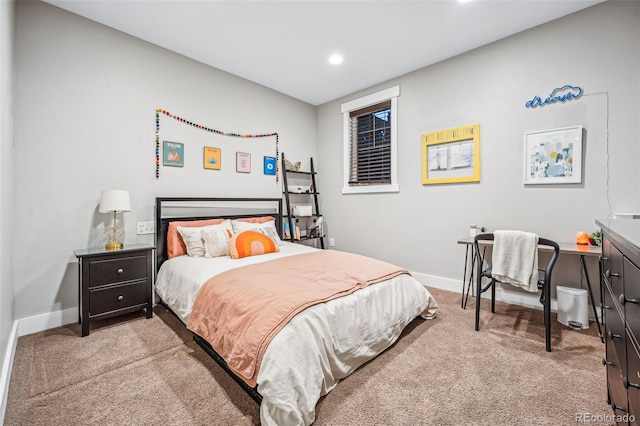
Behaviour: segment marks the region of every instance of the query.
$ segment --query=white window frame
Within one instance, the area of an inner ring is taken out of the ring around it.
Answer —
[[[400,94],[400,86],[396,86],[344,103],[341,107],[341,112],[343,115],[343,185],[342,194],[367,193],[376,193],[399,192],[399,187],[397,175],[397,98]],[[391,184],[386,184],[357,185],[351,186],[349,184],[350,170],[351,166],[349,161],[351,153],[351,121],[350,112],[383,102],[391,101],[391,109],[390,120],[391,126],[390,137],[391,143],[390,147],[391,163]]]

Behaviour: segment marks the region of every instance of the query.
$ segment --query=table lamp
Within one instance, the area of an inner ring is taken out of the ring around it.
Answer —
[[[131,211],[131,205],[128,191],[124,190],[106,190],[101,192],[101,198],[99,212],[104,213],[113,213],[113,226],[105,229],[104,233],[108,239],[107,243],[105,246],[106,250],[119,250],[123,248],[124,230],[123,228],[118,228],[116,222],[116,214],[119,212]]]

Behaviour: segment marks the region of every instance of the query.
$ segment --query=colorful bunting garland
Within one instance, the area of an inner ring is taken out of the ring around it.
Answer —
[[[275,136],[276,140],[276,183],[279,179],[279,137],[278,133],[258,134],[241,134],[221,131],[189,121],[173,114],[163,109],[159,108],[156,111],[156,179],[159,179],[160,161],[160,138],[159,134],[160,130],[160,114],[163,114],[178,121],[208,132],[230,137],[247,138],[262,138]]]

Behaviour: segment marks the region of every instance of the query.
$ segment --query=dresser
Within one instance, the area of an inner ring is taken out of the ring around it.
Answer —
[[[618,424],[629,425],[640,425],[640,220],[626,219],[596,220],[602,232],[601,285],[606,342],[604,363],[606,370],[609,402],[614,412],[612,420]]]
[[[107,251],[103,248],[83,249],[73,251],[79,262],[79,298],[81,333],[83,337],[89,335],[89,324],[91,320],[102,319],[140,310],[145,308],[147,319],[152,317],[152,304],[154,245],[126,245],[122,250]]]

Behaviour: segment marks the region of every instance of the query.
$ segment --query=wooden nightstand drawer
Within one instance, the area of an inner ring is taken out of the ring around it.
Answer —
[[[98,289],[94,288],[90,289],[90,311],[89,313],[90,319],[105,313],[114,313],[123,309],[142,307],[147,303],[147,289],[148,291],[147,281],[140,281],[140,282],[103,287]]]
[[[145,253],[141,253],[115,258],[104,258],[92,260],[90,265],[89,272],[90,280],[89,287],[93,287],[113,283],[143,279],[147,278],[147,259]]]

